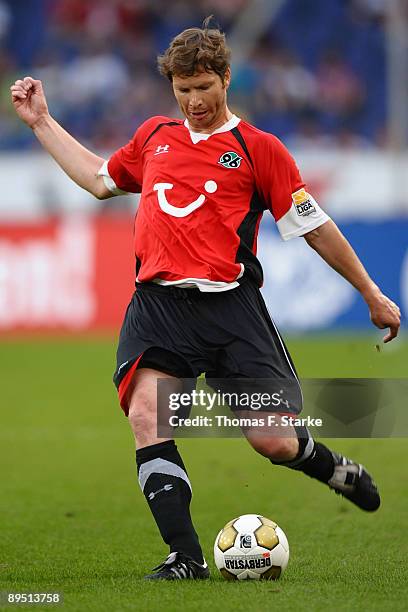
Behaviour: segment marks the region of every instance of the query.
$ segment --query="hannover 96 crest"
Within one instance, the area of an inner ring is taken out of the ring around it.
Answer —
[[[222,154],[220,158],[218,163],[225,167],[225,168],[229,168],[234,169],[239,168],[240,165],[243,157],[239,156],[236,152],[229,151]]]

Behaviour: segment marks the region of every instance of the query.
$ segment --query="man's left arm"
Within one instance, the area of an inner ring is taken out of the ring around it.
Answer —
[[[303,235],[309,245],[335,270],[354,286],[361,294],[368,306],[371,319],[374,325],[381,329],[389,328],[389,331],[382,341],[387,343],[397,336],[400,325],[400,311],[397,305],[381,292],[379,288],[370,277],[351,246],[333,221],[329,220],[317,228]]]

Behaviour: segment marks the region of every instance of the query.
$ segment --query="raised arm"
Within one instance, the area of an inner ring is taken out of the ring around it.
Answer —
[[[330,220],[314,230],[304,235],[307,242],[329,265],[353,285],[361,294],[368,306],[371,319],[374,325],[381,329],[390,328],[383,340],[385,343],[390,341],[397,336],[400,325],[400,311],[397,305],[381,292],[379,288],[372,280],[349,243],[337,227],[334,222]]]
[[[43,147],[56,161],[63,170],[73,181],[99,199],[109,198],[114,194],[105,186],[102,176],[98,176],[98,172],[105,160],[88,150],[63,129],[49,114],[48,108],[41,81],[26,76],[23,80],[18,80],[11,86],[12,102],[17,114],[32,130]]]

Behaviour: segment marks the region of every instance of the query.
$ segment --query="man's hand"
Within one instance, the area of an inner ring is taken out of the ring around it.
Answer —
[[[99,199],[105,199],[114,195],[105,185],[103,177],[99,175],[99,171],[105,160],[84,147],[59,125],[49,114],[46,100],[41,81],[28,76],[22,80],[18,80],[10,87],[12,102],[18,116],[34,131],[37,138],[43,147],[56,161],[69,177],[81,187],[85,189]]]
[[[347,280],[361,293],[369,308],[371,319],[374,325],[381,329],[390,328],[383,340],[385,344],[397,336],[400,325],[400,311],[397,305],[382,293],[369,276],[361,262],[350,245],[333,221],[329,220],[318,228],[304,235],[306,241],[329,265]]]
[[[369,309],[372,323],[380,329],[389,328],[387,335],[382,339],[385,344],[397,336],[400,326],[400,309],[393,301],[379,291],[375,296],[366,299]]]
[[[49,115],[48,108],[41,81],[28,76],[21,80],[17,80],[11,87],[12,102],[17,114],[27,125],[33,129],[40,119]]]

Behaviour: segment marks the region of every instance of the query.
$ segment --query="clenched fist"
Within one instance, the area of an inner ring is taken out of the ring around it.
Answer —
[[[48,108],[41,81],[28,76],[21,80],[17,80],[11,87],[12,102],[17,114],[29,127],[34,128],[36,124],[41,118],[49,115]]]

